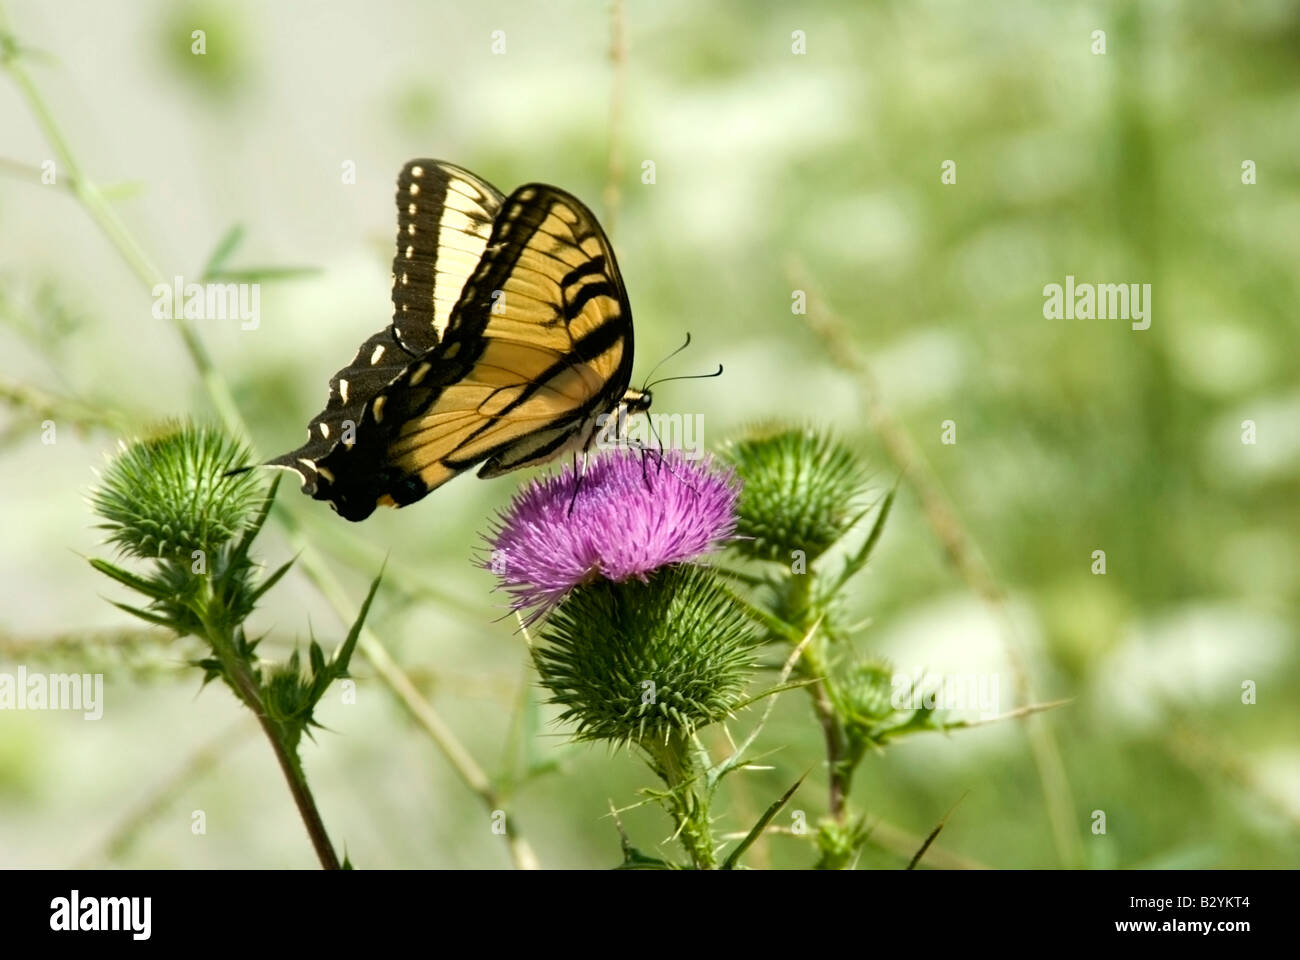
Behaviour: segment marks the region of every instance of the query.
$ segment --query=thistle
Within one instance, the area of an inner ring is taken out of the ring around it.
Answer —
[[[575,721],[579,738],[643,744],[666,742],[672,734],[688,737],[698,728],[726,718],[741,698],[753,666],[754,628],[711,571],[690,564],[661,569],[645,583],[635,579],[621,584],[601,581],[579,588],[547,621],[535,659],[543,685],[552,693],[552,701],[564,707],[561,719]]]
[[[738,552],[752,559],[787,562],[797,550],[811,563],[851,528],[862,512],[866,476],[857,458],[843,445],[823,433],[804,428],[763,427],[723,448],[723,456],[733,465],[743,485],[738,509],[740,516],[733,545]]]
[[[533,655],[541,681],[579,738],[637,747],[668,790],[650,791],[674,820],[676,833],[696,867],[717,866],[708,812],[713,784],[699,765],[694,735],[700,728],[728,717],[741,701],[754,665],[754,628],[745,611],[712,570],[692,563],[730,539],[735,528],[736,482],[731,470],[718,470],[710,460],[690,461],[675,451],[649,457],[624,449],[599,458],[580,476],[570,468],[526,486],[497,521],[489,563],[521,611],[531,609],[533,620],[549,612]]]
[[[647,581],[654,571],[671,564],[694,560],[717,548],[734,534],[737,485],[731,470],[717,470],[710,459],[690,460],[675,450],[652,455],[622,449],[596,459],[581,474],[571,467],[529,483],[499,517],[494,532],[487,538],[491,553],[483,564],[497,574],[515,610],[531,610],[530,623],[555,606],[576,587],[600,580],[623,582],[632,579]]]
[[[191,662],[203,672],[204,684],[219,679],[256,716],[276,754],[322,866],[336,869],[340,865],[309,789],[298,751],[301,737],[316,725],[314,709],[331,683],[345,676],[365,617],[378,586],[377,577],[350,633],[331,659],[313,638],[305,670],[295,649],[285,665],[265,665],[255,652],[261,638],[248,637],[243,624],[259,600],[291,567],[290,560],[259,581],[249,548],[268,517],[276,486],[264,491],[255,474],[231,471],[245,461],[248,451],[213,428],[180,426],[167,433],[122,446],[121,452],[109,465],[89,500],[121,553],[146,561],[141,572],[124,569],[102,558],[91,558],[91,566],[147,599],[145,607],[115,602],[121,610],[182,636],[195,634],[209,645],[205,655]]]
[[[187,425],[132,444],[121,444],[119,455],[111,461],[91,495],[91,507],[105,521],[100,526],[124,554],[147,559],[190,559],[196,550],[210,557],[254,523],[264,493],[253,473],[228,474],[231,469],[247,461],[247,450],[213,428]]]

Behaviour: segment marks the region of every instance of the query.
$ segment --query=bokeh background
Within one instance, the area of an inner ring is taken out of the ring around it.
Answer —
[[[871,622],[857,642],[908,670],[999,673],[1004,709],[1015,707],[1008,639],[1022,651],[1036,698],[1073,701],[1036,720],[905,740],[863,763],[854,798],[879,826],[862,866],[899,866],[961,797],[927,864],[1002,867],[1262,867],[1300,864],[1300,661],[1296,650],[1300,575],[1300,152],[1300,4],[1293,2],[628,2],[622,19],[625,54],[611,60],[612,8],[598,2],[3,2],[7,33],[77,159],[163,277],[194,277],[232,226],[244,227],[233,267],[313,267],[313,273],[263,285],[259,329],[213,320],[195,325],[265,455],[295,447],[334,370],[388,320],[395,173],[409,157],[447,157],[508,190],[530,179],[556,183],[587,199],[610,226],[636,314],[638,379],[690,331],[694,343],[669,372],[727,368],[723,379],[672,383],[655,391],[660,410],[702,414],[711,447],[751,421],[778,416],[832,427],[869,461],[878,494],[899,476],[860,385],[806,321],[838,317],[872,368],[881,403],[1007,602],[990,607],[951,560],[908,480],[853,606]],[[150,292],[61,183],[43,186],[33,171],[54,154],[12,77],[0,72],[0,670],[102,670],[107,686],[103,720],[62,713],[0,713],[0,866],[312,867],[315,859],[266,743],[223,688],[200,689],[188,646],[140,629],[105,600],[128,599],[84,562],[101,547],[83,496],[118,438],[166,417],[215,415],[174,327],[152,317]],[[279,495],[355,602],[386,556],[390,567],[371,625],[478,763],[510,790],[514,815],[546,867],[607,867],[619,860],[608,804],[633,805],[648,775],[631,755],[571,744],[537,700],[522,642],[472,557],[489,520],[523,477],[461,479],[414,507],[351,526],[285,484]],[[305,763],[331,835],[358,866],[498,868],[511,863],[486,809],[366,663],[357,661],[358,703],[327,697]],[[793,804],[814,820],[826,809],[822,746],[805,699],[787,695],[764,736],[773,770],[732,778],[718,804],[721,831],[742,829],[805,768],[814,771]],[[314,634],[330,647],[346,627],[308,579],[294,572],[253,617],[274,657]],[[1043,319],[1043,286],[1078,280],[1152,284],[1153,322]],[[794,868],[815,859],[804,840],[777,835],[755,848],[753,863]],[[653,850],[669,829],[655,809],[625,814],[637,845]],[[277,527],[258,540],[268,563],[292,554]],[[810,317],[792,315],[793,289],[810,292]],[[190,832],[192,811],[206,811],[207,835]],[[190,53],[194,29],[206,30],[206,55]],[[1257,683],[1257,704],[1241,704],[1242,681]],[[941,444],[942,421],[956,423],[957,444]],[[57,443],[41,443],[43,420],[56,421]]]

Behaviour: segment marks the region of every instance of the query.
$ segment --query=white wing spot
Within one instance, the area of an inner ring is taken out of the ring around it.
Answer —
[[[413,255],[414,250],[413,246],[407,246],[405,250],[405,259],[411,259]]]
[[[412,177],[417,179],[423,176],[423,168],[419,166],[414,166],[416,167],[412,167],[411,172]]]
[[[386,348],[382,345],[377,345],[372,353],[370,360],[370,365],[376,365],[382,358]],[[403,282],[405,282],[405,278],[404,276]]]
[[[372,406],[372,413],[376,423],[382,422],[383,412],[383,408],[386,402],[386,396],[380,395],[374,399]]]
[[[320,467],[316,468],[318,474],[330,483],[335,483],[335,475],[328,468]]]
[[[411,216],[417,216],[417,205],[414,203],[410,203],[408,206],[408,214]]]
[[[409,381],[411,386],[418,386],[431,369],[431,364],[427,363],[422,363],[411,376]]]
[[[408,235],[414,235],[416,232],[416,227],[414,223],[409,224],[407,229]]]
[[[322,437],[327,438],[329,437],[330,433],[328,424],[322,422],[319,426],[320,434],[321,432]]]
[[[404,286],[408,283],[408,274],[404,272],[401,277],[401,282]]]
[[[338,385],[342,402],[346,404],[348,402],[349,388],[349,381],[345,379],[340,379]]]
[[[418,196],[420,188],[418,184],[412,183],[409,188],[409,194],[412,196]]]
[[[310,459],[304,458],[298,458],[298,462],[304,465],[310,469],[316,472],[316,466],[314,461]]]

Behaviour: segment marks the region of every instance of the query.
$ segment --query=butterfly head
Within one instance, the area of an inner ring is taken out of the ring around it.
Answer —
[[[628,388],[623,398],[623,404],[628,414],[632,414],[648,412],[652,403],[652,393],[648,390],[638,390],[634,388]]]

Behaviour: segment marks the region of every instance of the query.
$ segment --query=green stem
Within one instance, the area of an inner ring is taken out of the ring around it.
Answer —
[[[246,660],[238,654],[233,632],[223,617],[214,616],[211,611],[213,599],[210,595],[204,599],[208,610],[203,617],[206,638],[222,664],[225,677],[235,693],[256,716],[271,745],[322,867],[328,870],[339,870],[341,866],[330,840],[307,780],[295,744],[291,742],[289,732],[269,716],[265,708],[258,685]]]
[[[848,798],[856,763],[849,763],[849,742],[831,695],[829,674],[825,656],[826,631],[819,631],[806,648],[801,658],[800,669],[806,676],[817,679],[808,689],[815,715],[822,729],[826,746],[829,786],[829,813],[837,824],[844,824],[848,814]],[[813,595],[814,579],[810,573],[790,574],[786,608],[793,624],[806,634],[816,620]]]
[[[814,640],[803,656],[803,665],[808,674],[819,679],[808,687],[814,712],[822,728],[826,747],[829,784],[829,813],[837,823],[843,824],[847,815],[848,800],[855,764],[848,763],[849,743],[839,716],[834,707],[827,684],[825,666],[818,640]]]
[[[691,739],[674,732],[666,741],[648,740],[641,743],[655,772],[670,790],[662,800],[675,824],[677,836],[695,869],[712,870],[718,866],[709,813],[709,791],[695,756]]]

